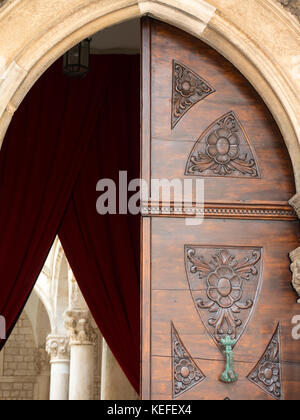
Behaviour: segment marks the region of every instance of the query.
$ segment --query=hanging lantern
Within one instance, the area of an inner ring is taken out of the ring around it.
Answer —
[[[89,70],[89,66],[90,46],[91,38],[87,38],[72,48],[64,54],[63,61],[63,72],[64,74],[74,78],[83,78],[87,74]]]

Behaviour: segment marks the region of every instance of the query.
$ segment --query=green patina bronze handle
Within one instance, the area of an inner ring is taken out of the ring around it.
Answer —
[[[226,368],[224,372],[222,374],[220,380],[223,382],[228,383],[232,383],[237,381],[238,379],[238,375],[234,372],[233,363],[234,353],[232,349],[232,347],[236,344],[236,340],[231,339],[230,336],[226,335],[225,339],[221,339],[221,343],[225,348],[224,352],[226,357]]]

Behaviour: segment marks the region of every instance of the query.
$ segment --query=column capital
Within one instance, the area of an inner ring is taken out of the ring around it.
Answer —
[[[69,335],[70,339],[70,345],[92,345],[95,343],[97,336],[91,322],[91,316],[89,310],[81,309],[70,309],[65,312],[65,321],[64,323]]]
[[[294,195],[289,201],[290,207],[291,205],[294,209],[299,219],[300,217],[300,193],[298,193]]]
[[[290,267],[293,274],[292,284],[299,297],[297,301],[299,304],[300,302],[300,246],[293,251],[289,254],[292,263]]]
[[[50,335],[47,337],[46,346],[46,350],[47,352],[50,356],[50,363],[54,363],[65,362],[70,360],[69,342],[69,338],[65,336],[59,335]]]

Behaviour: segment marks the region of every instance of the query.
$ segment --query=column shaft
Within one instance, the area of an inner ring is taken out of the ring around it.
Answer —
[[[71,354],[70,377],[70,383],[69,400],[93,400],[94,386],[94,347],[91,343],[90,345],[84,344],[86,345],[71,345]]]
[[[68,400],[69,388],[69,381],[70,367],[69,362],[63,361],[60,362],[54,361],[51,364],[50,390],[50,400]]]
[[[71,358],[70,375],[70,379],[69,400],[94,400],[94,361],[95,357],[94,350],[94,346],[96,335],[91,325],[91,319],[89,311],[84,309],[71,309],[65,312],[65,326],[69,332],[70,340],[70,354]]]
[[[47,339],[47,343],[46,348],[50,356],[51,373],[50,374],[50,400],[68,400],[69,390],[70,359],[69,350],[69,340],[67,337],[50,335]]]

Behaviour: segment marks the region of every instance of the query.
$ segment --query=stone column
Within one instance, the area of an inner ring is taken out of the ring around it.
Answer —
[[[110,349],[103,338],[102,360],[101,379],[101,400],[138,400],[139,398],[120,366]]]
[[[36,359],[35,359],[37,375],[37,380],[36,382],[34,400],[49,400],[50,394],[50,368],[49,357],[45,349],[40,347],[36,351]]]
[[[94,344],[96,339],[96,335],[92,327],[90,314],[88,310],[77,309],[73,309],[66,312],[65,326],[69,332],[70,340],[70,352],[71,356],[70,373],[69,400],[94,400]]]
[[[69,388],[70,359],[69,346],[69,339],[64,336],[53,335],[49,335],[47,339],[46,349],[50,357],[51,372],[50,379],[50,400],[68,400]]]

